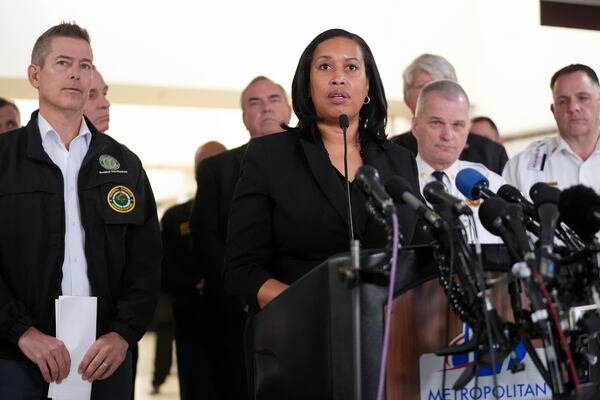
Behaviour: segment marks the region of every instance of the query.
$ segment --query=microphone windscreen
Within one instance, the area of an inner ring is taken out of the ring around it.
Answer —
[[[486,188],[489,187],[489,182],[487,178],[475,169],[471,168],[465,168],[460,171],[457,175],[455,180],[456,186],[461,193],[466,197],[472,200],[477,200],[481,197],[477,185],[482,183]]]
[[[339,116],[339,124],[340,128],[344,129],[349,127],[349,119],[347,115],[345,114],[343,114]]]
[[[544,182],[538,182],[531,187],[529,193],[530,197],[533,201],[536,207],[543,204],[549,203],[558,205],[561,192],[558,188],[551,186]]]
[[[509,184],[504,184],[498,189],[497,194],[504,199],[511,202],[518,203],[522,199],[524,199],[524,197],[520,191],[515,187]]]
[[[600,220],[595,218],[594,211],[600,210],[600,198],[593,189],[582,185],[576,185],[562,191],[558,204],[559,210],[562,220],[574,230],[580,237],[586,241],[592,240],[594,236],[600,229]]]
[[[440,198],[434,195],[434,191],[440,193],[445,191],[445,187],[443,183],[436,180],[433,180],[425,185],[423,189],[423,194],[426,200],[432,205],[436,205],[441,203]]]
[[[500,236],[500,232],[498,228],[498,223],[501,223],[502,216],[508,204],[505,200],[497,196],[496,196],[485,199],[479,207],[478,215],[481,223],[488,231],[497,236]]]
[[[379,181],[379,174],[377,170],[373,167],[369,165],[363,165],[357,169],[355,178],[355,182],[359,185],[360,188],[368,194],[370,194],[372,190],[371,185],[373,181]]]
[[[406,192],[412,193],[412,188],[410,184],[403,177],[399,176],[392,176],[385,184],[385,189],[395,203],[403,203],[402,194]]]

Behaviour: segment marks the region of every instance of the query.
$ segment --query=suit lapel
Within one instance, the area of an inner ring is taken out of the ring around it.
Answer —
[[[305,135],[300,139],[301,147],[306,157],[311,173],[318,184],[321,190],[326,196],[332,205],[346,224],[348,225],[347,207],[347,203],[345,191],[335,170],[332,166],[327,153],[321,143],[314,143]]]

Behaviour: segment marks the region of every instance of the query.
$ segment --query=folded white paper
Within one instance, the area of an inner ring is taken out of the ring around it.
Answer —
[[[92,382],[84,381],[77,370],[84,356],[96,339],[96,327],[97,301],[96,297],[61,296],[55,301],[56,323],[56,337],[63,341],[70,355],[71,365],[68,377],[59,384],[52,382],[49,386],[48,397],[57,400],[81,400],[90,399]]]

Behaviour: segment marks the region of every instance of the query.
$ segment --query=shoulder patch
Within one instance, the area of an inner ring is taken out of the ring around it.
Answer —
[[[120,185],[116,186],[109,190],[107,197],[107,201],[111,209],[119,213],[128,213],[132,211],[135,207],[136,201],[135,197],[133,193],[130,189],[125,186]]]

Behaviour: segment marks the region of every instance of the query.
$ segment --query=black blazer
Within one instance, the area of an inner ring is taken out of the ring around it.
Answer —
[[[489,139],[473,133],[469,133],[465,147],[461,153],[459,159],[483,164],[489,169],[501,175],[508,158],[505,147]],[[410,130],[409,131],[389,139],[399,145],[410,150],[412,154],[416,156],[418,151],[418,147],[416,139]]]
[[[204,160],[199,166],[196,177],[198,186],[190,221],[190,226],[192,233],[192,239],[197,278],[205,277],[209,292],[214,287],[222,287],[221,280],[224,258],[224,250],[229,218],[229,211],[236,184],[239,178],[242,159],[247,147],[247,143],[242,146],[216,155]]]
[[[343,180],[331,163],[318,133],[314,135],[308,132],[289,131],[252,140],[248,147],[231,208],[225,256],[224,282],[226,289],[243,297],[248,304],[255,305],[258,290],[267,279],[275,278],[287,284],[291,284],[332,255],[349,250],[349,240],[346,199]],[[418,194],[417,166],[409,152],[390,142],[379,145],[369,141],[363,148],[365,162],[378,170],[383,184],[392,176],[401,175],[410,182],[414,192]],[[355,237],[360,240],[363,248],[376,248],[385,246],[385,234],[375,220],[366,213],[365,204],[366,198],[354,187],[352,193]],[[417,218],[416,213],[404,205],[398,205],[398,213],[404,243],[410,241]]]

